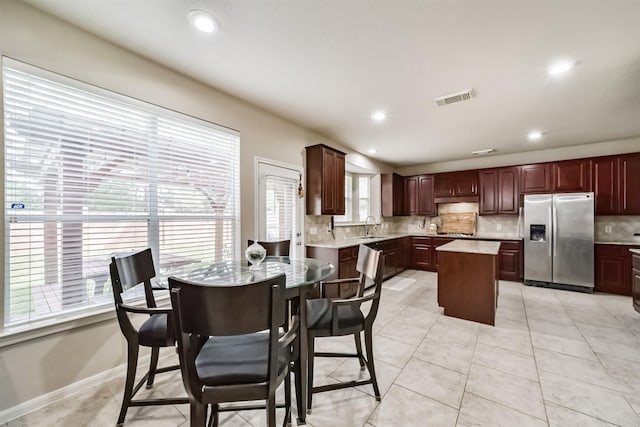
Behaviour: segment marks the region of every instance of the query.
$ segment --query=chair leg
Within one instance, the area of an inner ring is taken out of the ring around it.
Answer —
[[[376,400],[380,401],[381,399],[380,393],[377,381],[374,364],[373,347],[372,328],[370,327],[365,329],[365,342],[367,357],[367,366],[371,378],[375,396]]]
[[[355,343],[359,361],[361,370],[364,370],[366,361],[365,360],[362,349],[361,336],[360,332],[356,332],[354,335]]]
[[[149,369],[149,375],[147,381],[146,388],[148,389],[152,388],[156,372],[158,362],[159,354],[159,347],[151,347],[151,353]]]
[[[283,427],[286,427],[291,424],[291,375],[289,368],[284,380],[285,382],[285,416],[283,424]]]
[[[314,369],[314,336],[310,334],[308,337],[308,378],[307,385],[308,389],[307,396],[307,409],[310,413],[312,406],[313,385]]]
[[[210,427],[218,427],[219,425],[219,408],[218,404],[212,404],[211,407],[211,416],[209,424]]]
[[[190,427],[206,427],[206,414],[207,406],[196,402],[190,402]]]
[[[127,371],[123,396],[122,404],[117,423],[120,427],[124,422],[128,408],[132,398],[135,381],[139,348],[137,343],[129,343],[127,349]]]
[[[267,400],[267,427],[276,427],[276,407],[275,390],[270,392]]]

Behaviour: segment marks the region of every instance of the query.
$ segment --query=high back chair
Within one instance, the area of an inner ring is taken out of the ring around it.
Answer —
[[[372,329],[378,310],[382,286],[383,262],[382,252],[360,244],[356,269],[360,274],[359,278],[341,279],[323,282],[324,284],[354,282],[358,284],[357,294],[353,298],[345,299],[332,299],[324,298],[307,300],[307,305],[309,360],[308,381],[309,386],[308,401],[308,410],[312,405],[312,395],[315,393],[368,384],[372,384],[376,399],[381,400],[374,366]],[[358,357],[362,369],[367,368],[371,377],[366,380],[330,384],[318,387],[313,387],[314,357]],[[314,353],[314,341],[316,337],[326,337],[341,336],[354,334],[356,353]],[[361,309],[361,304],[371,300],[371,306],[365,316]],[[363,354],[360,333],[364,330],[366,353],[366,359]]]
[[[158,308],[153,293],[154,288],[150,281],[156,276],[151,249],[147,249],[130,255],[112,257],[110,270],[116,313],[120,328],[127,342],[127,371],[122,403],[117,425],[122,425],[126,416],[127,411],[130,406],[143,406],[188,403],[188,399],[184,397],[178,398],[132,399],[146,381],[146,388],[152,388],[156,374],[179,369],[179,365],[157,368],[160,347],[172,347],[175,343],[175,336],[171,308]],[[140,346],[151,347],[150,368],[136,385],[135,380],[139,350]],[[132,306],[124,303],[123,294],[132,288],[139,285],[143,285],[147,307]],[[131,314],[141,314],[150,316],[137,329],[130,318]]]
[[[290,254],[290,240],[283,240],[281,241],[258,241],[257,243],[264,247],[266,250],[266,257],[288,257]],[[254,243],[254,240],[248,240],[248,247]]]
[[[268,427],[275,427],[275,395],[277,387],[284,381],[286,411],[284,425],[290,422],[291,392],[289,365],[293,358],[293,341],[297,337],[298,319],[295,315],[287,333],[280,334],[280,329],[286,327],[285,296],[285,275],[281,274],[273,278],[253,283],[234,286],[220,286],[204,285],[169,277],[171,300],[175,316],[177,339],[183,382],[190,400],[191,426],[204,426],[207,420],[207,407],[211,407],[211,424],[218,425],[218,412],[228,410],[257,409],[256,405],[247,407],[233,406],[228,408],[220,407],[220,403],[256,400],[266,400]]]

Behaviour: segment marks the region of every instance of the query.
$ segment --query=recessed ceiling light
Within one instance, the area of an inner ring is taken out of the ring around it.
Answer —
[[[471,154],[476,155],[482,155],[489,154],[496,151],[495,149],[491,148],[489,149],[487,149],[479,150],[471,152]]]
[[[575,62],[569,61],[560,61],[551,65],[547,70],[548,74],[554,76],[563,74],[567,72],[573,68],[575,64]]]
[[[188,14],[189,22],[199,30],[206,33],[210,33],[214,32],[219,29],[220,25],[219,23],[213,16],[206,12],[201,10],[191,10]]]
[[[383,121],[387,118],[387,114],[383,111],[377,111],[371,114],[371,118],[375,121],[379,122]]]
[[[533,131],[528,134],[528,139],[531,141],[536,141],[542,138],[543,135],[542,132],[538,131]]]
[[[375,148],[370,148],[368,151],[369,154],[375,154],[377,153],[377,149]]]

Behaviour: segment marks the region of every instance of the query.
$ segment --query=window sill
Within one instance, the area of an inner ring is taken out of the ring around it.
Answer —
[[[109,306],[93,312],[89,314],[85,313],[61,319],[50,319],[45,321],[5,328],[4,330],[0,331],[0,348],[9,346],[33,340],[54,334],[87,326],[98,323],[112,320],[116,318],[115,310],[113,304]],[[169,301],[169,296],[168,293],[156,296],[156,301],[160,307]],[[145,306],[144,299],[131,304],[135,306]]]

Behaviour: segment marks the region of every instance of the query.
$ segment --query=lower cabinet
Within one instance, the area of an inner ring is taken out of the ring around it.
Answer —
[[[498,265],[499,279],[501,280],[516,281],[523,281],[523,241],[502,241],[501,244],[498,256]]]
[[[410,267],[413,269],[428,271],[434,271],[435,269],[433,263],[433,248],[431,244],[431,238],[427,237],[411,237],[411,260]]]
[[[632,267],[632,259],[630,249],[639,247],[635,246],[604,244],[596,244],[594,253],[595,261],[595,286],[594,291],[632,296],[632,277],[631,273]]]

